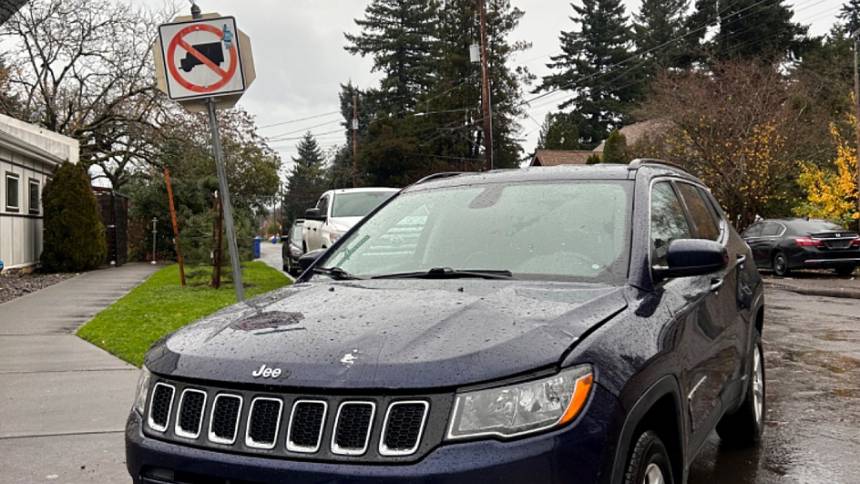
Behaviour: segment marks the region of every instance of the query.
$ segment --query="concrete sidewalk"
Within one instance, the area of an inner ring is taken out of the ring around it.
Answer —
[[[0,305],[0,483],[43,482],[83,483],[88,482],[129,482],[124,465],[123,433],[139,370],[73,335],[76,329],[148,277],[157,268],[146,264],[130,264],[122,267],[89,272],[37,292]]]
[[[269,241],[263,239],[261,246],[261,256],[260,260],[276,270],[280,271],[288,277],[292,282],[295,279],[289,274],[283,271],[282,244],[273,244]]]

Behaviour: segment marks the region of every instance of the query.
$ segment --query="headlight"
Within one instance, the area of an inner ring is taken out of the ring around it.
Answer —
[[[556,375],[513,385],[457,394],[447,436],[448,440],[481,436],[513,437],[560,427],[574,420],[586,404],[593,382],[593,374],[590,366],[581,366],[564,370]]]
[[[147,399],[151,378],[151,374],[147,368],[143,366],[139,377],[133,409],[143,416],[145,412],[145,406]]]

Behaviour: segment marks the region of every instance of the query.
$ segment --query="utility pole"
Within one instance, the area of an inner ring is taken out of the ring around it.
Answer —
[[[494,169],[493,142],[493,127],[491,99],[490,78],[489,73],[486,16],[486,0],[477,0],[480,14],[480,33],[482,85],[483,136],[485,148],[486,164],[490,170]]]
[[[352,100],[353,106],[353,116],[351,125],[352,131],[352,176],[353,188],[358,187],[357,178],[358,170],[357,166],[358,146],[358,131],[359,127],[357,103],[358,103],[358,98],[357,94],[353,94]]]
[[[169,169],[166,165],[163,172],[168,195],[169,209],[174,236],[174,244],[177,256],[178,265],[179,265],[181,287],[185,287],[186,283],[183,254],[182,254],[179,236],[179,228],[175,208],[172,186]]]
[[[855,154],[856,166],[856,175],[855,186],[857,193],[857,213],[860,214],[860,30],[852,33],[854,44],[854,92],[855,114],[855,132],[857,147]],[[858,231],[860,231],[860,218],[857,219]]]

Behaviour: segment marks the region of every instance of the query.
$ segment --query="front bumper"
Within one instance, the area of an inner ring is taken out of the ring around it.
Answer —
[[[351,464],[289,460],[218,452],[161,441],[143,435],[141,415],[132,412],[126,427],[126,453],[128,470],[136,484],[213,483],[328,483],[332,482],[367,483],[419,482],[432,483],[472,483],[476,482],[515,483],[607,483],[622,413],[616,399],[599,385],[595,385],[593,395],[583,414],[571,425],[557,431],[512,441],[480,440],[440,445],[419,462],[407,464]]]

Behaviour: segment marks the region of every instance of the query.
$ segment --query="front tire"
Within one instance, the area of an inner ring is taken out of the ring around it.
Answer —
[[[777,252],[773,257],[772,263],[774,274],[780,277],[784,277],[790,275],[790,269],[788,264],[788,260],[783,252]]]
[[[674,484],[671,461],[667,449],[657,434],[649,430],[640,434],[629,456],[624,479],[624,484]]]
[[[724,443],[732,447],[748,447],[755,446],[761,439],[764,429],[764,418],[766,414],[766,389],[765,364],[760,336],[756,333],[757,338],[755,342],[748,386],[744,401],[736,412],[725,415],[717,425],[717,432]]]

